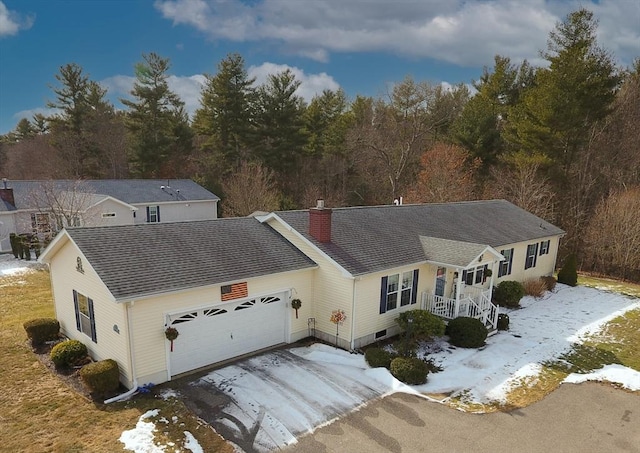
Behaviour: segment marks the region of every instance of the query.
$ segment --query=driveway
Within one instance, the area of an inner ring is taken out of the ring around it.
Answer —
[[[377,379],[375,371],[368,375],[362,373],[368,369],[361,355],[349,355],[340,350],[333,354],[333,348],[323,346],[272,351],[255,357],[245,359],[195,378],[182,378],[171,385],[181,394],[186,405],[201,418],[213,426],[216,431],[248,453],[272,451],[296,442],[296,438],[322,425],[346,414],[372,400],[390,392],[389,386]],[[331,363],[330,367],[322,365]]]

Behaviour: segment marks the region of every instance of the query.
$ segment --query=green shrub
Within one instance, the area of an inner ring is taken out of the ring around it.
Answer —
[[[77,340],[67,340],[56,345],[51,349],[50,358],[57,367],[69,367],[79,363],[87,357],[88,352],[86,346],[81,342]]]
[[[51,318],[37,318],[25,322],[23,326],[29,339],[34,346],[40,345],[48,341],[56,340],[59,336],[60,326],[59,322],[55,319]]]
[[[18,238],[16,234],[14,233],[10,233],[10,244],[12,252],[12,253],[16,259],[18,258],[20,253],[19,249]]]
[[[503,281],[498,284],[493,293],[493,299],[497,304],[509,307],[518,307],[521,299],[526,294],[523,286],[520,282],[514,281]]]
[[[393,348],[395,352],[395,356],[406,357],[415,357],[416,355],[418,345],[416,340],[408,337],[407,335],[401,335],[399,339],[393,342]]]
[[[563,266],[558,273],[558,277],[557,282],[565,284],[571,286],[577,286],[577,263],[575,255],[572,254],[567,257]]]
[[[119,368],[117,362],[111,359],[107,359],[102,361],[91,363],[81,368],[79,373],[82,380],[90,391],[97,394],[105,394],[117,390],[119,386]]]
[[[399,318],[396,318],[396,322],[411,340],[427,340],[435,336],[443,336],[446,327],[444,321],[435,315],[425,310],[411,310],[400,313]]]
[[[389,369],[393,356],[391,353],[381,348],[372,347],[365,350],[365,359],[369,366],[374,367],[383,367]]]
[[[480,320],[468,317],[459,317],[450,321],[448,325],[447,331],[450,338],[450,343],[456,346],[467,348],[477,348],[483,346],[488,334],[488,330]]]
[[[404,383],[412,385],[418,385],[426,383],[428,372],[428,366],[423,360],[413,357],[405,358],[407,357],[397,357],[391,361],[390,367],[390,371],[393,376]]]
[[[509,329],[509,324],[510,320],[508,315],[503,313],[498,315],[497,324],[497,329],[501,331],[504,331]]]
[[[548,291],[552,291],[555,289],[557,282],[556,278],[552,276],[544,276],[540,278],[545,284],[546,288]]]

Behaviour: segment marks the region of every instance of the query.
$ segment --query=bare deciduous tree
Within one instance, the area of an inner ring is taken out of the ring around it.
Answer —
[[[640,281],[640,186],[622,192],[614,193],[598,205],[585,233],[584,239],[585,247],[584,267],[595,271],[628,279]]]
[[[233,174],[224,182],[222,186],[225,197],[223,203],[223,212],[225,216],[246,216],[256,211],[272,211],[279,208],[280,194],[276,187],[274,179],[274,173],[270,170],[256,163],[242,162],[237,172]]]
[[[414,185],[407,195],[407,202],[448,202],[474,199],[474,172],[479,168],[481,163],[479,159],[472,159],[469,153],[459,146],[439,143],[432,148],[424,152],[421,158],[421,170]]]

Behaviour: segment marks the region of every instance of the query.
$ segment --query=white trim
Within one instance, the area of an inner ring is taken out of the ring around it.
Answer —
[[[273,212],[265,216],[258,216],[254,217],[261,223],[264,223],[270,221],[268,220],[274,219],[279,222],[290,232],[291,232],[313,249],[337,268],[339,269],[344,277],[351,278],[355,276],[348,271],[327,254],[309,240],[303,235]]]

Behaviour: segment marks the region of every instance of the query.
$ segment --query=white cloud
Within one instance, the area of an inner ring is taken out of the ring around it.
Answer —
[[[35,108],[23,110],[16,113],[13,116],[14,119],[19,120],[25,118],[29,119],[31,121],[32,117],[36,114],[41,114],[47,117],[55,115],[61,112],[59,109],[54,108],[40,107]]]
[[[25,30],[30,28],[33,24],[34,20],[33,16],[25,16],[8,9],[2,1],[0,1],[0,37],[13,35],[17,34],[19,30]]]
[[[308,102],[315,96],[320,94],[325,90],[337,90],[341,87],[331,76],[323,72],[318,74],[306,74],[302,69],[284,64],[281,65],[269,62],[266,62],[258,66],[251,66],[247,71],[249,78],[256,78],[255,85],[259,85],[264,83],[268,80],[268,76],[274,74],[289,70],[295,75],[296,79],[301,82],[295,94],[301,97]]]
[[[445,2],[437,0],[408,1],[368,0],[325,0],[303,1],[281,0],[257,0],[246,4],[238,0],[157,0],[155,6],[165,18],[172,20],[174,24],[192,26],[214,39],[275,44],[283,51],[320,61],[327,61],[331,52],[367,52],[380,51],[416,58],[428,57],[466,66],[490,65],[495,54],[507,55],[515,61],[526,59],[538,63],[538,51],[545,48],[548,34],[565,15],[581,6],[592,9],[600,21],[602,45],[613,50],[626,63],[640,53],[640,4],[635,0],[587,0],[582,2],[561,0],[495,0],[478,1],[452,0]]]

